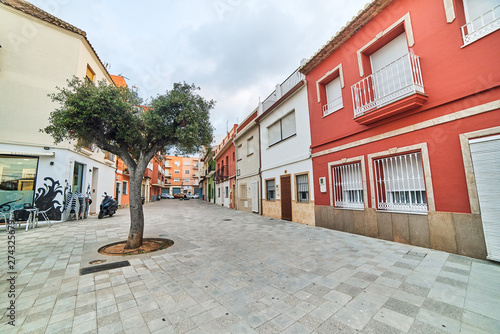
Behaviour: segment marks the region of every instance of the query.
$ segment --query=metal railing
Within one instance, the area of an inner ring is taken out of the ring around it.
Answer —
[[[464,46],[470,44],[479,39],[499,29],[500,29],[500,5],[498,5],[477,18],[476,18],[462,26],[461,29]]]
[[[334,203],[335,207],[364,209],[363,184],[361,165],[360,162],[351,164],[332,167],[333,179],[333,187]]]
[[[323,116],[325,116],[334,112],[342,108],[343,106],[343,100],[341,95],[340,97],[339,97],[328,103],[323,106]]]
[[[416,92],[425,93],[423,83],[419,57],[413,54],[408,53],[384,67],[378,71],[362,79],[362,80],[351,86],[354,109],[354,118],[359,117],[372,111],[377,108],[379,108],[416,93]]]
[[[305,79],[305,75],[301,73],[297,70],[290,75],[285,81],[278,86],[279,92],[275,90],[262,102],[262,112],[264,112],[272,106],[280,98],[290,91],[294,87],[301,81]]]
[[[377,207],[380,210],[415,212],[427,212],[427,201],[425,183],[421,156],[420,152],[403,155],[393,156],[386,158],[375,160],[374,164],[376,183]]]

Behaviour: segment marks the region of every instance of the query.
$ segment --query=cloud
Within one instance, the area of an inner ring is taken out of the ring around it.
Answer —
[[[317,0],[313,2],[302,0],[291,0],[286,2],[275,0],[262,1],[248,0],[210,0],[168,1],[154,0],[139,2],[115,0],[33,0],[33,4],[87,32],[87,36],[103,62],[111,64],[110,73],[124,75],[128,80],[129,85],[137,87],[142,97],[147,98],[160,94],[171,88],[174,82],[186,81],[201,86],[200,94],[208,99],[215,99],[217,103],[212,115],[212,120],[217,132],[225,133],[227,123],[232,124],[242,120],[258,106],[259,98],[263,100],[299,66],[302,58],[309,58],[361,9],[366,1]]]

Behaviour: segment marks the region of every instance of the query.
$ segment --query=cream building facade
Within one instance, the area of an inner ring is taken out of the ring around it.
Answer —
[[[255,110],[245,119],[237,129],[237,133],[234,140],[236,152],[236,193],[237,199],[236,208],[243,211],[257,213],[261,213],[261,200],[260,191],[261,187],[260,172],[260,140],[259,127],[255,120],[259,110]]]
[[[56,92],[56,87],[65,87],[68,80],[75,76],[96,82],[102,80],[112,83],[110,75],[86,38],[85,32],[25,2],[10,0],[0,0],[0,36],[2,36],[0,52],[0,110],[2,122],[0,137],[0,211],[10,211],[13,207],[34,202],[40,210],[46,211],[51,220],[61,220],[67,192],[79,192],[92,198],[90,212],[98,211],[101,196],[105,193],[114,194],[115,157],[94,147],[78,147],[76,142],[65,142],[55,145],[52,138],[39,130],[48,125],[49,114],[58,107],[47,95]]]

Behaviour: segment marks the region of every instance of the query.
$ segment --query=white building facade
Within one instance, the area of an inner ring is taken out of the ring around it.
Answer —
[[[51,220],[63,220],[65,198],[68,193],[79,193],[92,199],[90,213],[98,210],[101,197],[104,193],[114,194],[115,157],[92,146],[84,147],[77,147],[76,142],[65,142],[55,145],[52,137],[39,131],[49,124],[48,120],[51,112],[58,107],[47,95],[56,92],[56,87],[65,87],[68,80],[75,76],[96,82],[103,79],[112,84],[111,78],[82,31],[25,2],[0,0],[0,34],[2,38],[0,52],[0,109],[2,124],[0,135],[0,212],[6,212],[27,204],[35,204],[41,211],[45,211]]]
[[[297,222],[310,225],[315,225],[314,210],[314,196],[311,154],[310,149],[311,142],[306,82],[303,75],[296,71],[286,80],[282,84],[277,86],[275,91],[260,105],[257,120],[260,126],[260,143],[262,190],[262,214],[268,216]]]

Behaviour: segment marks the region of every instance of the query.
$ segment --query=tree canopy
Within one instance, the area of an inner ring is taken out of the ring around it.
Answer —
[[[142,245],[144,226],[144,219],[141,196],[141,184],[147,165],[156,154],[175,147],[177,151],[186,154],[198,152],[201,146],[209,146],[212,141],[213,133],[209,113],[216,103],[212,100],[206,100],[197,93],[198,87],[184,83],[175,83],[172,89],[161,95],[156,96],[145,106],[135,90],[107,84],[104,80],[95,85],[91,82],[75,77],[68,81],[68,86],[62,88],[56,87],[57,92],[49,95],[52,100],[61,106],[50,114],[49,125],[40,131],[52,135],[56,144],[68,139],[77,140],[80,145],[93,144],[122,158],[130,172],[129,193],[131,225],[126,248],[136,248]]]

